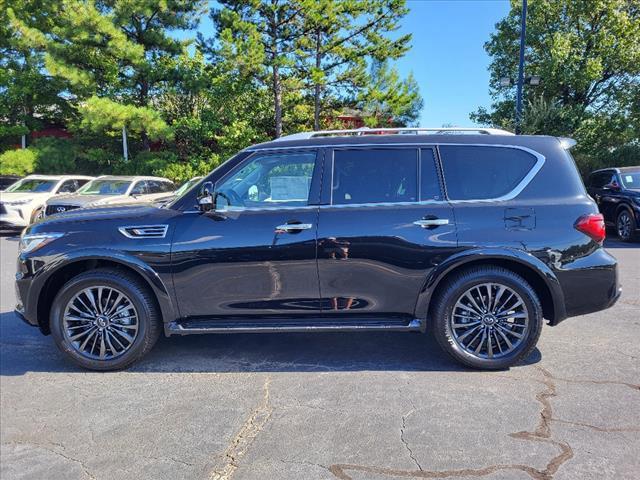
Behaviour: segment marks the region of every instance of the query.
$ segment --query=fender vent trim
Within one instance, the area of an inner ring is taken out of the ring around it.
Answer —
[[[165,238],[168,230],[168,225],[140,225],[136,226],[123,226],[118,228],[118,231],[127,238],[135,239],[152,238]]]

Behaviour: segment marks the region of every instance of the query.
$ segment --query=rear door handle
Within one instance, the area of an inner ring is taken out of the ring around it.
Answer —
[[[311,229],[313,226],[313,224],[307,223],[293,223],[287,224],[280,225],[276,227],[276,231],[292,232],[296,232],[298,231]]]
[[[440,219],[436,218],[434,219],[423,219],[415,221],[412,223],[415,225],[425,228],[440,226],[447,225],[449,224],[449,219]]]

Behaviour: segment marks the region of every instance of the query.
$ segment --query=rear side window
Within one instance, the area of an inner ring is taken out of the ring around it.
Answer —
[[[519,149],[503,147],[468,146],[442,145],[440,148],[443,170],[448,196],[451,200],[475,200],[499,198],[511,192],[524,178],[531,171],[537,160],[534,155]]]
[[[418,149],[354,149],[352,150],[335,150],[334,155],[334,163],[332,187],[332,201],[333,205],[347,204],[400,202],[417,202],[418,190],[417,180],[418,158]]]

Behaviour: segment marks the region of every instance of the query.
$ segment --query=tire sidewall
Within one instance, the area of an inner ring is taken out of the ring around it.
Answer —
[[[526,282],[515,275],[488,271],[486,272],[475,272],[469,275],[464,275],[452,284],[444,296],[440,311],[437,312],[436,327],[444,338],[448,352],[459,361],[474,368],[491,369],[504,369],[517,363],[533,349],[539,338],[543,321],[542,310],[538,299],[534,291]],[[525,340],[512,352],[505,356],[492,360],[479,358],[464,350],[455,339],[449,319],[450,319],[456,302],[465,291],[480,283],[493,283],[502,284],[514,290],[522,298],[529,313],[529,326]]]
[[[145,350],[145,346],[149,339],[150,324],[154,314],[143,300],[138,286],[109,273],[96,272],[91,274],[84,274],[70,280],[62,288],[54,300],[50,314],[50,329],[56,344],[60,350],[81,366],[94,370],[116,370],[124,368],[139,358]],[[75,350],[66,337],[63,330],[63,315],[67,304],[73,296],[82,290],[97,285],[107,286],[118,289],[130,299],[136,309],[139,324],[137,336],[133,344],[123,355],[111,360],[96,360],[85,357]]]

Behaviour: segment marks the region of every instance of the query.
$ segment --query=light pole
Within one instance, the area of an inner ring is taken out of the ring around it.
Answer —
[[[516,101],[515,133],[520,135],[521,131],[522,103],[524,76],[524,63],[525,47],[526,25],[527,4],[527,0],[522,0],[521,28],[520,35],[519,67],[518,74]]]

